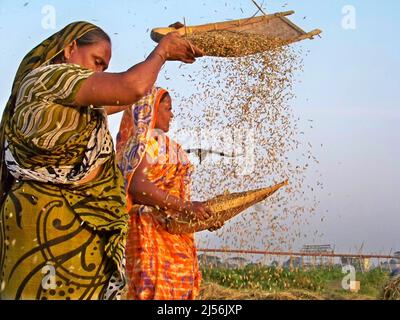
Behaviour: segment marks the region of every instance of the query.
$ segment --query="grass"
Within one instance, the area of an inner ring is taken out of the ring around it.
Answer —
[[[291,270],[281,268],[253,266],[247,266],[247,267],[235,269],[219,268],[202,268],[202,272],[204,284],[201,297],[211,299],[216,295],[222,300],[224,290],[229,290],[225,293],[229,296],[227,297],[238,296],[239,300],[242,292],[242,299],[257,299],[257,297],[261,299],[297,298],[314,299],[379,299],[382,295],[382,290],[389,280],[388,273],[379,269],[374,269],[364,273],[358,272],[356,275],[356,280],[360,281],[361,288],[358,293],[353,293],[342,288],[341,284],[343,277],[347,274],[343,274],[340,267],[322,267],[306,270],[299,269]]]

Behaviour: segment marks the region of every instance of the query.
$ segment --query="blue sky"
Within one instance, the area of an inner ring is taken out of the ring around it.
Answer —
[[[311,50],[304,58],[304,71],[300,76],[301,82],[296,85],[296,99],[291,103],[309,140],[316,146],[313,151],[320,161],[318,169],[323,173],[324,191],[318,195],[321,202],[318,211],[326,217],[322,223],[318,213],[312,223],[312,227],[325,233],[320,242],[335,243],[337,250],[348,251],[360,246],[364,241],[364,250],[370,252],[387,252],[400,249],[399,227],[400,223],[400,153],[399,149],[400,93],[400,45],[397,39],[400,28],[400,2],[395,0],[376,1],[370,0],[302,0],[264,1],[264,7],[269,12],[295,10],[296,14],[291,19],[307,31],[318,27],[323,30],[322,38],[302,43],[303,51]],[[0,38],[3,44],[0,49],[0,111],[6,103],[11,87],[12,80],[20,61],[27,52],[42,40],[72,21],[85,20],[98,24],[109,33],[113,41],[113,55],[109,71],[122,71],[141,60],[155,47],[149,36],[149,30],[186,18],[187,24],[199,24],[251,16],[257,11],[251,0],[232,1],[208,0],[199,1],[169,0],[129,1],[116,0],[80,1],[0,0]],[[348,30],[342,27],[342,8],[347,5],[353,6],[356,14],[356,28]],[[46,29],[42,27],[43,9],[47,5],[53,6],[56,14],[56,29]],[[110,118],[110,128],[114,136],[118,129],[119,115]],[[164,70],[176,73],[177,63],[168,63]],[[172,85],[161,76],[160,85]],[[307,119],[313,119],[313,129],[309,125]]]

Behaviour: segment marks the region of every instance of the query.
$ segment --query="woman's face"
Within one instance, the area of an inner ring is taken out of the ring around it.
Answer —
[[[92,70],[96,72],[101,72],[105,71],[108,67],[111,57],[111,44],[107,41],[103,40],[91,45],[77,46],[76,42],[73,43],[64,50],[65,60],[66,63],[76,64],[88,69]]]
[[[171,98],[169,94],[165,94],[160,102],[159,106],[158,107],[157,116],[155,126],[155,128],[159,129],[165,132],[168,132],[170,127],[170,123],[173,117],[172,108],[172,102]]]

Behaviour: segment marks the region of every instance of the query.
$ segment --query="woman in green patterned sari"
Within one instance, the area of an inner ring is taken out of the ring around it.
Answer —
[[[111,57],[111,41],[105,32],[90,23],[77,22],[69,25],[43,42],[26,55],[22,61],[15,77],[10,98],[4,111],[0,129],[1,159],[0,204],[0,299],[117,299],[125,283],[123,272],[128,215],[126,211],[123,179],[115,161],[113,143],[107,124],[107,114],[121,111],[141,98],[151,89],[163,64],[169,59],[190,63],[202,53],[174,32],[164,38],[146,60],[121,73],[105,73]]]

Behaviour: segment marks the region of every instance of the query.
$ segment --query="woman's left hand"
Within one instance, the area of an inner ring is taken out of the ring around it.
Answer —
[[[213,211],[208,206],[206,202],[202,202],[196,201],[191,202],[189,201],[184,209],[184,211],[194,215],[194,218],[201,221],[210,219],[213,215]]]

